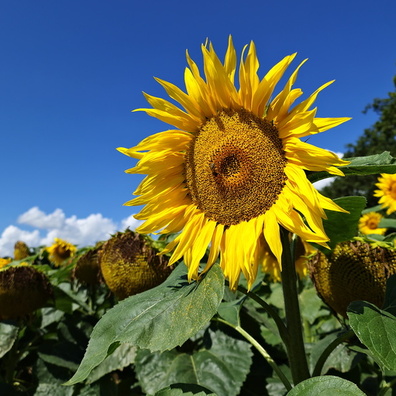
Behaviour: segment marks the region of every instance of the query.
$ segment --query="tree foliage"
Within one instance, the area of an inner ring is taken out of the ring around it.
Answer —
[[[393,79],[395,90],[388,93],[388,97],[381,99],[376,97],[371,104],[367,105],[363,112],[367,113],[370,109],[379,115],[379,119],[370,127],[364,130],[364,133],[359,137],[355,143],[351,143],[346,146],[347,150],[344,155],[345,158],[370,155],[388,151],[392,154],[396,153],[396,75]],[[359,176],[351,175],[344,178],[337,177],[330,185],[323,188],[321,192],[332,199],[340,196],[357,195],[363,195],[367,197],[369,207],[377,205],[377,198],[373,197],[373,192],[376,188],[375,184],[377,180],[378,175]]]

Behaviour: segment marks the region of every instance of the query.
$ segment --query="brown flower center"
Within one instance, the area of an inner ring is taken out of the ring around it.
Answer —
[[[268,121],[260,118],[245,110],[241,109],[237,111],[225,110],[208,120],[200,129],[186,153],[185,169],[187,186],[193,202],[212,220],[225,225],[232,225],[249,220],[265,213],[275,203],[285,184],[286,178],[284,170],[287,161],[281,140],[275,127]]]

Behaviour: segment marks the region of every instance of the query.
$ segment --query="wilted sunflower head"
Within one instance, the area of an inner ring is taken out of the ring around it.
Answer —
[[[277,261],[273,271],[281,272],[282,246],[280,240],[280,226],[306,240],[325,246],[328,239],[323,228],[324,209],[339,211],[344,210],[319,193],[307,179],[305,171],[326,171],[334,175],[344,175],[337,167],[348,164],[333,153],[301,141],[300,138],[325,131],[344,122],[348,118],[318,118],[313,104],[319,92],[332,82],[324,84],[306,99],[295,105],[295,100],[302,95],[301,89],[293,87],[303,61],[292,74],[281,91],[275,96],[273,90],[297,54],[287,56],[278,63],[261,79],[258,74],[259,63],[254,42],[243,49],[238,71],[236,52],[230,37],[224,61],[220,61],[211,43],[202,46],[204,76],[187,53],[188,67],[184,73],[185,91],[164,80],[155,79],[163,86],[170,98],[179,103],[180,107],[166,100],[145,94],[152,108],[138,109],[171,125],[172,129],[149,136],[131,149],[119,148],[121,152],[139,160],[136,166],[126,172],[148,174],[134,193],[139,196],[125,205],[146,205],[135,218],[146,221],[136,230],[141,233],[181,233],[163,252],[172,252],[171,264],[183,257],[188,267],[188,279],[198,279],[200,262],[210,245],[210,253],[204,271],[208,270],[220,254],[220,264],[233,290],[237,287],[239,276],[243,272],[250,288],[256,277],[258,267],[266,255],[262,250],[267,248]],[[235,84],[236,75],[239,81]]]
[[[14,246],[14,260],[19,261],[17,260],[21,260],[29,256],[30,254],[29,248],[28,247],[25,242],[21,241],[17,241]]]
[[[309,265],[312,278],[319,295],[334,311],[347,318],[346,310],[349,304],[354,301],[364,300],[381,307],[384,301],[387,278],[396,273],[396,250],[391,244],[387,245],[370,244],[363,239],[339,243],[328,257],[319,251],[310,261]]]
[[[387,213],[388,215],[396,211],[396,174],[381,174],[381,177],[378,178],[378,183],[376,185],[379,189],[374,191],[374,196],[380,198],[378,202],[382,205],[382,207],[387,209]]]
[[[17,319],[25,316],[42,307],[52,296],[52,287],[46,276],[31,265],[24,263],[25,264],[10,266],[0,271],[0,320],[11,319]]]
[[[99,261],[103,277],[110,290],[115,294],[118,299],[123,299],[127,297],[150,289],[162,283],[169,275],[173,268],[168,266],[168,259],[164,256],[159,256],[157,250],[151,247],[147,239],[140,235],[129,230],[123,233],[119,232],[106,242],[101,249],[99,255]]]
[[[380,213],[372,212],[365,214],[360,218],[358,226],[360,232],[367,235],[371,234],[375,234],[384,235],[387,229],[385,228],[378,228],[378,226],[383,217]]]
[[[74,277],[79,281],[86,284],[90,285],[94,285],[100,283],[101,279],[101,273],[99,261],[99,252],[103,245],[103,242],[100,242],[94,247],[90,249],[83,254],[78,258],[75,266],[73,272]]]
[[[55,238],[54,244],[46,249],[49,254],[49,258],[58,268],[66,260],[72,257],[76,253],[77,247],[59,238]]]

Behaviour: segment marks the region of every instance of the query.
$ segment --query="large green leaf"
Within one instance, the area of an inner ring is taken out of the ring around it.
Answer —
[[[292,390],[287,393],[287,396],[312,396],[316,395],[331,396],[335,395],[340,396],[365,396],[365,394],[353,383],[342,378],[334,376],[322,376],[310,378],[304,381],[295,386]]]
[[[19,328],[19,327],[11,323],[4,322],[0,322],[0,358],[2,357],[11,349],[15,342],[18,336]]]
[[[362,157],[346,158],[344,159],[351,162],[349,165],[340,167],[340,170],[346,175],[367,175],[385,173],[396,173],[396,159],[389,154],[388,150],[380,154],[371,155]],[[328,178],[333,176],[328,173],[323,171],[324,172],[314,172],[309,174],[308,178],[312,183],[320,180]]]
[[[116,370],[121,370],[135,362],[136,351],[136,347],[125,343],[115,350],[114,353],[109,356],[101,363],[93,369],[88,378],[87,383],[90,384],[96,381],[100,378],[107,374]]]
[[[219,331],[210,332],[210,341],[207,347],[188,354],[174,350],[161,353],[151,353],[146,350],[139,351],[135,361],[136,372],[143,390],[148,394],[152,394],[165,387],[177,383],[184,383],[201,385],[213,391],[219,396],[238,396],[241,387],[249,371],[252,360],[252,354],[249,344],[244,341],[237,340]]]
[[[388,278],[386,285],[386,292],[383,307],[384,310],[390,313],[395,316],[396,316],[396,273]]]
[[[155,393],[155,396],[218,396],[211,391],[210,391],[205,388],[195,384],[174,384],[159,391]]]
[[[396,317],[389,313],[376,307],[375,305],[362,301],[355,301],[349,305],[347,314],[349,318],[350,326],[356,334],[361,342],[368,348],[374,358],[383,369],[396,370]]]
[[[182,344],[204,327],[217,311],[224,292],[224,279],[220,266],[214,265],[200,281],[188,283],[185,265],[179,265],[165,282],[155,288],[123,300],[107,312],[96,325],[93,331],[84,357],[76,373],[66,384],[70,385],[82,381],[87,378],[92,369],[97,366],[123,342],[153,351],[164,351]]]
[[[355,236],[357,232],[357,225],[361,215],[361,213],[366,204],[366,200],[364,197],[356,196],[350,196],[335,199],[334,202],[349,212],[349,214],[332,211],[326,211],[328,219],[323,222],[325,231],[330,239],[328,245],[333,249],[337,243],[349,240]]]

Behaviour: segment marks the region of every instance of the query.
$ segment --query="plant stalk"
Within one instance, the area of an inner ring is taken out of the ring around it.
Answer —
[[[294,385],[296,385],[306,379],[310,378],[310,376],[305,349],[303,338],[303,334],[301,317],[298,298],[297,281],[297,276],[295,268],[295,262],[293,258],[289,238],[289,232],[281,227],[281,237],[283,250],[282,255],[282,273],[281,271],[283,293],[284,299],[286,320],[286,324],[288,335],[288,341],[286,347]]]
[[[234,329],[248,341],[251,343],[270,365],[276,373],[284,385],[288,392],[292,389],[292,387],[289,381],[285,375],[269,354],[263,347],[260,343],[241,327],[238,325],[236,326],[232,324],[221,318],[218,317],[213,319],[232,327]]]

